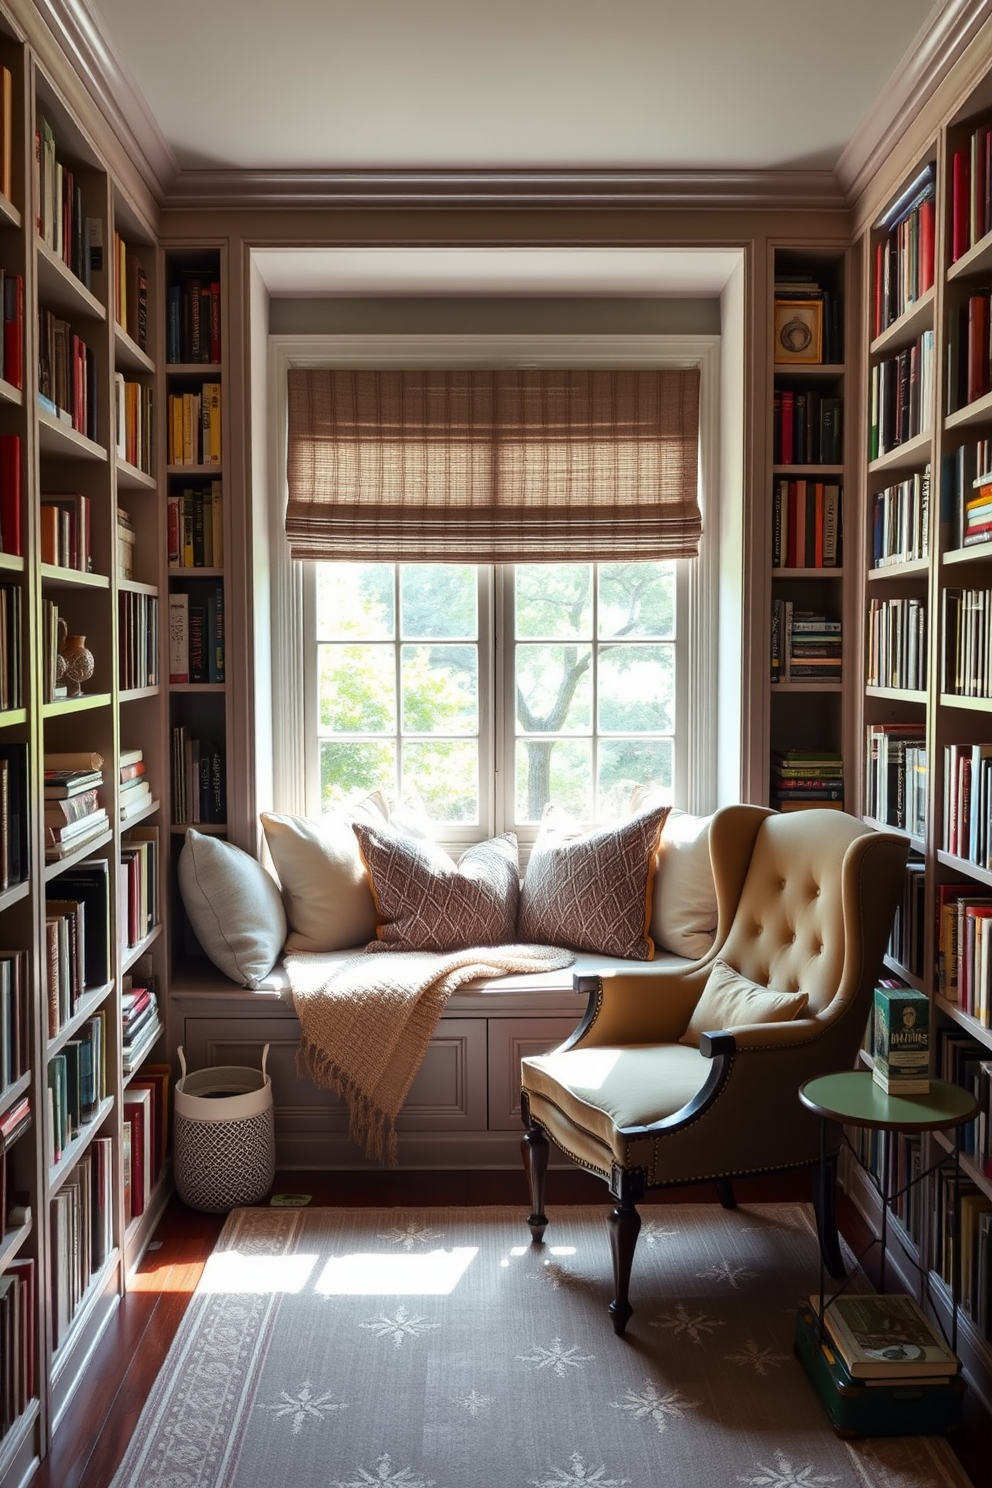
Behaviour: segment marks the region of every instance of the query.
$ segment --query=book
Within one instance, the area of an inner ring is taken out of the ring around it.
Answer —
[[[908,1294],[860,1294],[848,1293],[831,1299],[824,1308],[822,1322],[853,1379],[905,1379],[954,1376],[960,1369],[959,1360],[935,1330],[915,1300]],[[809,1298],[815,1316],[819,1316],[819,1296]]]
[[[929,1000],[926,995],[909,988],[892,988],[878,986],[874,993],[874,1014],[873,1079],[888,1094],[925,1094],[929,1092]]]

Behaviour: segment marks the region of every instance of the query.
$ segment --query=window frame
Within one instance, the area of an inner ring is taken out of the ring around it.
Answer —
[[[271,608],[272,700],[271,792],[273,809],[291,814],[308,815],[308,801],[318,801],[314,773],[316,751],[308,746],[307,698],[315,700],[315,647],[306,640],[315,636],[313,585],[289,555],[283,526],[286,504],[286,372],[290,366],[635,366],[639,367],[700,366],[700,498],[704,532],[697,560],[677,560],[676,611],[676,744],[673,785],[675,805],[694,812],[710,812],[716,804],[719,544],[720,337],[715,335],[660,336],[319,336],[269,336],[269,411],[275,457],[273,498],[266,503]],[[508,784],[497,783],[492,761],[481,782],[495,831],[502,818],[497,794],[512,788],[512,769],[507,771]],[[499,738],[507,738],[506,691],[487,679]],[[478,838],[481,828],[472,828],[469,835],[452,834],[451,845]],[[537,829],[517,828],[524,851]],[[497,613],[506,603],[501,584],[493,600]],[[496,656],[495,668],[509,664],[509,658]]]

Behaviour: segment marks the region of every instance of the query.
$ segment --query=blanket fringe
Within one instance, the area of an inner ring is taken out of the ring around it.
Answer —
[[[317,1087],[332,1090],[343,1098],[349,1106],[349,1138],[364,1150],[366,1155],[390,1167],[398,1167],[398,1143],[394,1124],[386,1113],[352,1082],[341,1068],[316,1042],[303,1038],[297,1047],[296,1066],[299,1077],[309,1076]]]

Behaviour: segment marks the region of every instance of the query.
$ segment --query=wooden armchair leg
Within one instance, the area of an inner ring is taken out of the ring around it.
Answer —
[[[732,1179],[728,1177],[717,1178],[717,1189],[719,1201],[722,1207],[729,1210],[737,1209]]]
[[[531,1208],[527,1221],[534,1244],[542,1241],[548,1222],[544,1209],[545,1181],[549,1158],[549,1144],[543,1129],[535,1124],[530,1124],[526,1129],[521,1140],[521,1149],[528,1180]]]
[[[619,1201],[608,1220],[614,1273],[615,1298],[608,1308],[616,1335],[622,1335],[633,1310],[629,1301],[629,1283],[636,1244],[641,1226],[641,1219],[633,1201],[628,1199]]]

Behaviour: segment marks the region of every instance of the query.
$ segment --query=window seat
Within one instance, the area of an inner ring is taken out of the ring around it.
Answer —
[[[662,952],[651,962],[636,962],[577,951],[574,963],[564,970],[484,979],[460,988],[450,999],[397,1124],[401,1168],[518,1167],[521,1126],[519,1103],[520,1058],[552,1049],[572,1032],[586,1008],[586,998],[573,989],[573,977],[622,970],[650,976],[659,969],[689,964],[685,958]],[[299,1030],[285,969],[279,962],[256,990],[242,989],[209,967],[174,978],[170,994],[178,1014],[188,1066],[260,1065],[262,1045],[269,1044],[268,1070],[272,1078],[278,1167],[286,1169],[376,1168],[347,1137],[347,1109],[335,1094],[319,1089],[295,1072]],[[344,961],[360,948],[329,953],[329,959]]]

